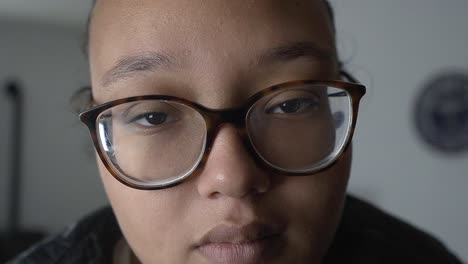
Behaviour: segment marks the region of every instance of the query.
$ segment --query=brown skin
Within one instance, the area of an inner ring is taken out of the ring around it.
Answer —
[[[167,94],[182,97],[212,108],[224,108],[239,105],[255,92],[274,84],[299,79],[337,79],[334,32],[323,2],[319,0],[285,1],[263,0],[228,1],[210,0],[141,0],[137,1],[117,0],[99,0],[96,6],[90,30],[90,61],[94,99],[98,104],[129,96],[153,94]],[[261,259],[257,263],[319,263],[330,244],[340,218],[350,171],[351,151],[347,151],[337,164],[325,172],[305,177],[287,177],[268,173],[255,163],[247,152],[234,128],[228,125],[220,129],[207,162],[201,171],[176,187],[154,191],[143,191],[130,188],[115,180],[98,160],[100,171],[105,188],[124,235],[137,258],[143,263],[210,263],[195,247],[205,233],[219,224],[242,225],[257,221],[283,225],[285,243],[274,259]],[[161,52],[172,53],[177,61],[169,70],[136,73],[104,87],[105,75],[122,57],[143,52]],[[306,57],[259,66],[256,59],[266,50],[289,43],[309,41],[330,54],[327,59]]]

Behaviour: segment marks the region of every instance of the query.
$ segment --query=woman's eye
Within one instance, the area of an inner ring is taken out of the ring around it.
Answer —
[[[163,112],[153,112],[149,113],[145,113],[137,116],[131,119],[129,123],[136,123],[139,125],[146,127],[151,127],[158,126],[171,121],[171,119],[169,115]]]
[[[316,99],[312,98],[296,98],[298,99],[293,99],[282,102],[271,107],[267,110],[267,113],[280,114],[288,114],[301,113],[314,108],[318,105],[318,101]]]

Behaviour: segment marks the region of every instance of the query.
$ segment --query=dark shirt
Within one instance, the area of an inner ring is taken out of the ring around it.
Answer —
[[[341,223],[338,229],[333,243],[323,263],[327,264],[338,263],[362,264],[389,263],[420,263],[429,264],[436,263],[451,264],[462,263],[447,250],[439,241],[427,234],[391,216],[363,201],[349,196],[346,202]],[[8,263],[31,264],[111,264],[114,246],[122,235],[113,212],[109,206],[90,215],[76,224],[71,226],[58,235],[48,238]]]

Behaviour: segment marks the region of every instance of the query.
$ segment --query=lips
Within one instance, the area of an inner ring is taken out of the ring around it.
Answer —
[[[269,224],[253,223],[244,226],[222,225],[218,225],[205,234],[197,245],[196,250],[213,263],[226,264],[230,263],[245,264],[251,264],[270,259],[279,253],[284,246],[284,238],[283,236],[284,230],[281,226]]]

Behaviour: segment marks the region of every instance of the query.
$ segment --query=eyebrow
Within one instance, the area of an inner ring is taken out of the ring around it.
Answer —
[[[120,80],[131,77],[138,72],[152,72],[160,70],[173,70],[177,63],[177,57],[168,52],[141,52],[143,53],[134,54],[123,57],[119,59],[113,68],[105,73],[102,82],[103,87],[107,87]],[[295,42],[269,49],[256,59],[256,64],[261,66],[270,65],[275,63],[286,62],[301,58],[306,58],[320,61],[333,59],[335,56],[333,51],[321,48],[313,42]]]
[[[317,61],[329,60],[334,59],[336,55],[334,51],[330,49],[321,48],[315,43],[305,41],[307,42],[296,42],[273,48],[269,50],[259,57],[258,64],[261,65],[265,65],[277,63],[290,61],[301,58],[305,58]]]
[[[175,56],[167,52],[144,52],[142,53],[134,54],[123,57],[119,59],[115,66],[110,70],[105,73],[101,83],[105,87],[109,86],[119,80],[131,77],[133,75],[138,72],[144,72],[162,70],[170,70],[176,64],[176,60]]]

